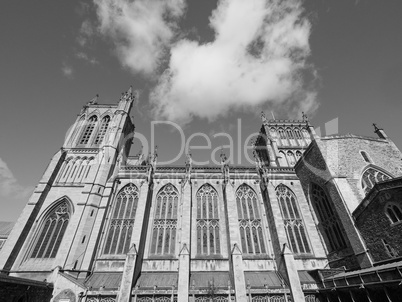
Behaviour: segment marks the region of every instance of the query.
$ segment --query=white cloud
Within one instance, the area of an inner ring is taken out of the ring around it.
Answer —
[[[308,111],[316,107],[315,94],[303,90],[303,82],[300,72],[308,67],[306,61],[310,54],[309,39],[311,25],[303,15],[303,9],[299,0],[278,1],[267,1],[221,0],[210,18],[210,25],[215,32],[215,39],[212,43],[203,44],[185,39],[177,42],[171,49],[169,67],[163,74],[151,95],[155,115],[180,122],[187,122],[195,116],[212,120],[221,115],[227,114],[229,110],[250,109],[265,104],[284,105],[297,112],[297,107]]]
[[[12,173],[5,162],[0,158],[0,197],[10,197],[16,199],[27,199],[32,191],[32,187],[25,187],[20,185]]]
[[[158,83],[150,92],[150,101],[153,107],[154,116],[184,123],[188,122],[194,117],[206,118],[212,120],[225,115],[232,110],[251,110],[256,111],[256,107],[286,108],[288,114],[293,115],[302,111],[314,111],[317,106],[315,90],[309,90],[303,75],[308,72],[310,78],[315,78],[314,70],[307,62],[310,55],[309,38],[311,31],[311,24],[305,16],[301,0],[220,0],[210,17],[210,25],[216,35],[212,42],[201,44],[197,41],[182,38],[187,29],[178,29],[178,21],[185,11],[185,0],[94,0],[99,24],[98,30],[102,35],[111,39],[121,63],[135,74],[151,76],[159,75]],[[161,72],[162,63],[167,63],[169,68]]]
[[[66,64],[67,63],[63,63],[61,70],[63,74],[64,75],[69,78],[72,78],[73,74],[73,72],[74,72],[72,67],[71,66]]]
[[[154,75],[158,68],[161,61],[166,54],[166,50],[169,46],[173,37],[177,23],[178,18],[184,13],[185,5],[184,0],[94,0],[94,3],[97,9],[97,14],[99,22],[99,29],[102,34],[111,38],[114,44],[119,59],[123,65],[135,73],[141,73],[150,76]]]

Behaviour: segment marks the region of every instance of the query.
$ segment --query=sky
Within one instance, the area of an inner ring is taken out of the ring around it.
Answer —
[[[105,1],[51,0],[33,1],[19,0],[0,2],[0,103],[0,220],[15,221],[25,205],[52,157],[62,145],[66,133],[82,107],[98,93],[98,103],[116,103],[121,95],[131,84],[139,96],[131,112],[138,136],[147,138],[149,150],[151,133],[154,128],[154,144],[158,145],[158,161],[184,164],[185,155],[179,153],[182,140],[178,126],[187,140],[195,133],[202,133],[191,140],[191,146],[205,146],[211,140],[211,147],[191,150],[194,161],[202,162],[217,158],[222,145],[234,164],[249,165],[242,146],[250,144],[248,137],[260,129],[260,111],[264,111],[268,117],[301,119],[302,111],[306,112],[312,124],[324,135],[326,123],[338,124],[338,134],[350,133],[374,137],[372,122],[377,123],[398,146],[402,149],[401,121],[402,101],[402,2],[395,0],[378,1],[374,0],[285,0],[216,1],[208,0],[121,0]],[[131,154],[139,153],[141,142],[136,138]],[[227,146],[230,142],[223,132],[233,137],[233,151]],[[152,127],[151,121],[162,121]]]

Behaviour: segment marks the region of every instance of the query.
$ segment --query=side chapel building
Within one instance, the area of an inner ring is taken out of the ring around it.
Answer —
[[[402,223],[402,154],[381,128],[375,128],[376,137],[349,135],[319,137],[307,120],[267,120],[263,114],[260,135],[255,143],[256,167],[230,166],[222,154],[221,166],[193,166],[190,157],[183,166],[158,166],[157,155],[128,157],[135,126],[129,114],[135,97],[130,88],[116,104],[98,104],[93,101],[84,106],[60,149],[54,156],[0,252],[0,301],[110,302],[121,301],[156,302],[179,301],[297,302],[330,301],[398,301],[402,293]]]

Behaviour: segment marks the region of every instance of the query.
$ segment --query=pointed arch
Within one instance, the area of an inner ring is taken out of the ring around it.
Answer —
[[[395,202],[390,202],[386,204],[385,208],[385,212],[392,224],[402,221],[402,210],[399,204]]]
[[[286,132],[288,139],[294,139],[294,135],[293,131],[289,126],[287,129],[286,127]]]
[[[96,137],[94,141],[94,144],[97,145],[102,143],[105,136],[107,130],[109,126],[110,121],[110,117],[109,115],[105,115],[102,119],[98,130],[97,133]]]
[[[247,184],[241,184],[236,191],[236,199],[239,221],[239,227],[243,254],[265,254],[266,251],[259,208],[259,204],[256,192]]]
[[[294,134],[296,139],[300,140],[302,139],[302,135],[299,128],[295,127],[297,128],[294,128]]]
[[[112,209],[103,253],[106,254],[127,254],[128,250],[129,250],[137,206],[138,206],[139,192],[137,186],[131,183],[125,186],[119,191]]]
[[[331,204],[327,194],[322,187],[312,182],[311,187],[311,192],[310,196],[311,200],[319,221],[318,227],[320,231],[323,236],[327,246],[329,252],[335,251],[346,247],[346,242],[344,238],[340,222],[338,217]]]
[[[276,193],[279,204],[282,212],[282,216],[286,233],[288,240],[289,245],[295,254],[300,254],[311,253],[311,250],[306,233],[305,227],[303,221],[296,197],[292,190],[286,186],[281,184],[276,187]]]
[[[86,123],[86,126],[83,132],[82,133],[79,143],[80,145],[84,145],[88,144],[94,130],[96,126],[98,119],[97,115],[92,115],[88,120]]]
[[[372,165],[368,165],[364,170],[362,174],[361,181],[361,186],[366,195],[367,195],[374,186],[376,183],[387,180],[392,179],[393,177],[390,173],[379,167]]]
[[[218,193],[210,184],[206,183],[199,188],[196,194],[197,204],[197,254],[209,255],[210,254],[220,254],[220,244],[218,204]]]
[[[173,255],[175,252],[176,235],[177,223],[177,211],[179,194],[177,188],[173,185],[169,183],[160,189],[156,197],[156,204],[153,225],[151,245],[151,254],[158,255]]]
[[[288,162],[291,167],[293,167],[294,166],[296,162],[296,158],[292,151],[288,150],[286,155],[287,155]]]
[[[46,213],[42,218],[42,222],[39,228],[29,257],[32,258],[55,258],[67,227],[71,216],[73,212],[73,208],[71,202],[67,197],[63,197],[54,203],[45,213]]]
[[[289,144],[285,130],[282,128],[278,128],[278,134],[280,139],[279,142],[280,140],[280,145],[283,146],[284,146]]]
[[[279,152],[278,162],[280,167],[287,167],[289,166],[286,154],[282,151]]]

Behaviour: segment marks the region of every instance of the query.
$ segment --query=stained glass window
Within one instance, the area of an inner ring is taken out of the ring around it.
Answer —
[[[302,219],[295,194],[287,187],[283,185],[279,185],[276,189],[276,194],[282,211],[282,215],[285,229],[290,247],[293,253],[297,254],[310,253],[311,251],[308,241],[306,233],[304,224]]]
[[[137,187],[133,184],[128,184],[118,194],[113,208],[104,249],[104,254],[126,254],[129,250],[135,216],[137,208],[139,195]]]
[[[263,236],[261,219],[258,206],[259,205],[256,193],[250,186],[243,184],[236,190],[236,199],[239,221],[239,225],[242,247],[242,252],[245,254],[257,254],[266,253],[265,245]]]
[[[319,228],[323,234],[324,239],[327,243],[330,252],[346,247],[346,243],[339,224],[339,220],[330,203],[326,193],[321,187],[313,183],[312,186],[312,195],[311,193],[314,208],[316,210],[319,221]]]
[[[210,184],[205,184],[198,190],[196,195],[197,201],[197,253],[205,255],[212,254],[220,254],[220,240],[219,227],[218,204],[218,195],[215,189]]]
[[[66,229],[70,218],[71,212],[68,202],[64,200],[51,211],[50,211],[44,220],[40,231],[30,257],[33,258],[54,258],[56,255],[59,248]]]
[[[178,190],[171,184],[166,184],[159,192],[156,198],[156,206],[153,226],[151,246],[151,254],[158,255],[171,255],[175,253],[176,232],[177,224]]]

